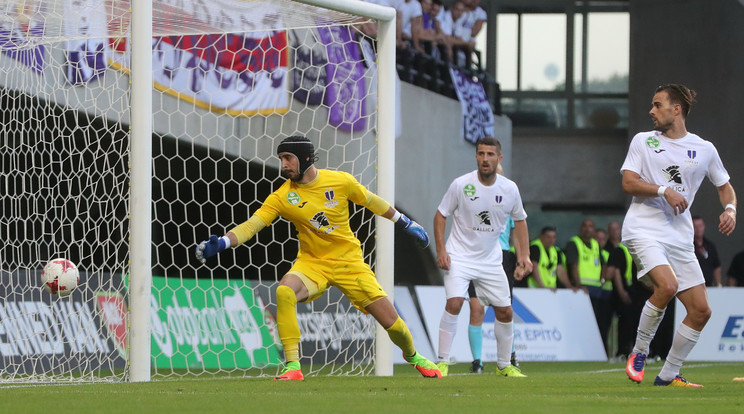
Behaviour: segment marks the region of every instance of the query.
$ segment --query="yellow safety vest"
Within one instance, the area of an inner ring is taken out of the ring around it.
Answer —
[[[584,243],[578,236],[575,236],[570,239],[576,245],[578,253],[578,261],[577,265],[581,285],[600,287],[602,286],[601,275],[601,270],[600,251],[598,243],[595,239],[591,239],[591,247],[587,247]]]
[[[556,288],[558,256],[555,246],[551,246],[547,251],[539,238],[530,243],[531,246],[538,246],[540,253],[540,257],[538,263],[539,274],[545,288]],[[539,287],[539,285],[532,276],[528,279],[528,287],[532,288]]]
[[[626,246],[621,244],[617,244],[623,251],[625,256],[626,262],[626,267],[624,277],[626,281],[626,286],[631,286],[633,277],[632,272],[632,264],[633,266],[632,258]]]
[[[605,281],[604,279],[602,286],[603,290],[610,291],[614,290],[613,289],[613,283],[612,279],[606,279]],[[610,253],[610,252],[604,249],[601,249],[600,252],[603,258],[605,263],[607,263],[609,259]]]

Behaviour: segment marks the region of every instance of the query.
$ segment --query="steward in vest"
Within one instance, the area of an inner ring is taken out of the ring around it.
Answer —
[[[572,237],[565,249],[568,272],[573,283],[578,283],[589,295],[599,330],[606,351],[608,347],[607,340],[612,317],[610,302],[612,291],[603,289],[603,272],[604,260],[600,252],[599,244],[593,237],[595,230],[594,221],[586,219],[580,224],[579,235]]]
[[[539,237],[530,243],[530,256],[533,263],[533,271],[528,280],[528,286],[532,288],[540,287],[553,289],[558,287],[557,281],[560,281],[561,285],[567,287],[572,287],[563,268],[565,260],[563,254],[555,245],[557,234],[555,227],[547,226],[542,229]]]

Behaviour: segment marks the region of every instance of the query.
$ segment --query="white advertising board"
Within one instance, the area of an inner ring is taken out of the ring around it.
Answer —
[[[415,304],[408,288],[404,286],[394,286],[394,298],[395,306],[399,314],[406,324],[411,332],[417,352],[432,360],[436,358],[428,336],[421,321]],[[403,358],[402,353],[395,347],[394,354],[394,364],[403,364],[407,363]]]
[[[744,288],[738,287],[727,287],[723,288],[709,288],[707,292],[712,312],[712,316],[703,330],[697,343],[688,357],[688,361],[744,361]],[[686,309],[679,301],[675,308],[675,330],[686,316]]]
[[[603,361],[607,359],[588,295],[570,290],[529,289],[515,288],[513,305],[515,326],[514,336],[516,352],[520,361]],[[436,352],[438,345],[439,324],[446,301],[443,286],[416,286],[416,292],[423,315],[424,322],[429,333]],[[465,304],[458,320],[458,328],[451,351],[451,360],[458,362],[468,362],[473,360],[468,341],[469,308]],[[489,308],[484,319],[483,335],[482,361],[496,361],[496,339],[493,332],[495,317],[493,309]]]

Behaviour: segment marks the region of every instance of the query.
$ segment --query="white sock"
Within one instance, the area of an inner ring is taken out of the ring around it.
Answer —
[[[503,369],[511,364],[511,352],[513,340],[513,321],[507,322],[501,322],[496,319],[494,326],[494,332],[497,342],[497,365],[499,369]]]
[[[673,339],[672,345],[668,354],[664,365],[659,375],[662,380],[669,381],[673,380],[680,372],[682,366],[687,357],[699,339],[700,331],[695,330],[682,323],[678,328]]]
[[[449,313],[445,310],[440,321],[439,334],[438,362],[449,362],[450,351],[457,328],[457,321],[458,315],[454,315]]]
[[[651,342],[664,315],[665,309],[660,309],[653,305],[650,301],[646,301],[641,316],[637,332],[637,336],[634,348],[632,352],[648,355]]]

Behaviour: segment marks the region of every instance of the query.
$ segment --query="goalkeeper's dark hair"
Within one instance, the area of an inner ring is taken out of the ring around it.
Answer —
[[[299,172],[301,176],[312,166],[317,159],[314,146],[310,140],[303,136],[290,136],[281,141],[277,148],[277,154],[287,152],[296,156],[299,162]]]
[[[478,150],[479,145],[494,146],[497,148],[497,152],[500,156],[502,150],[500,142],[496,138],[488,136],[484,137],[482,137],[478,139],[475,145],[476,147],[476,153]]]

